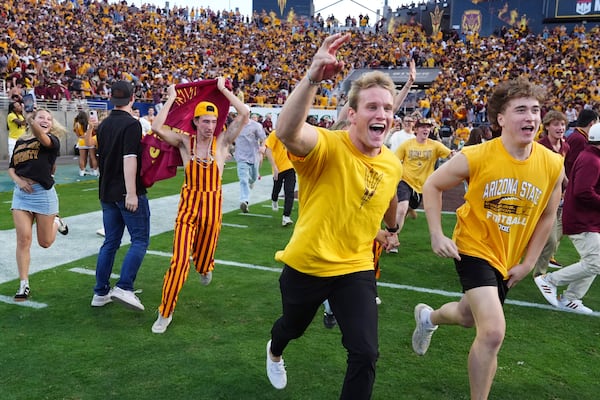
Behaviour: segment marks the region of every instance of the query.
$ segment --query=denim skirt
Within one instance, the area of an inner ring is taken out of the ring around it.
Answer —
[[[44,215],[54,215],[58,214],[58,197],[54,186],[48,190],[44,189],[40,184],[32,184],[33,193],[28,193],[22,190],[16,185],[14,189],[11,208],[13,210],[22,210]]]

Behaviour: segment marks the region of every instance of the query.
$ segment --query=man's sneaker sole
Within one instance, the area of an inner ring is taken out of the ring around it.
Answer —
[[[133,292],[129,292],[122,289],[118,287],[114,287],[111,293],[111,299],[116,302],[118,302],[127,308],[138,311],[144,311],[145,308],[141,302]],[[133,295],[133,298],[129,299],[127,298]]]
[[[424,322],[421,321],[421,311],[424,309],[434,310],[430,306],[420,303],[415,306],[414,311],[414,315],[416,326],[412,336],[412,344],[413,350],[417,355],[423,356],[427,351],[429,347],[432,335],[437,328],[437,326],[432,329],[428,329],[424,326]]]
[[[14,297],[14,301],[19,302],[27,301],[30,294],[30,289],[27,285],[21,293],[20,289],[19,292],[16,293]]]
[[[548,303],[556,307],[559,307],[557,296],[557,287],[550,283],[546,281],[545,276],[547,275],[541,275],[534,278],[534,282]]]

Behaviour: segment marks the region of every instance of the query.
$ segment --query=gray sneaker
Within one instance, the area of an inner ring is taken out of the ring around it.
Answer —
[[[126,307],[135,310],[140,311],[144,311],[145,309],[139,298],[135,295],[133,291],[128,291],[121,288],[115,286],[112,290],[110,294],[111,299],[118,302],[122,304]]]
[[[425,310],[434,311],[431,307],[425,304],[421,303],[415,306],[414,315],[416,323],[416,327],[412,336],[412,344],[414,352],[419,355],[424,355],[427,351],[430,344],[431,338],[434,332],[438,327],[429,328],[425,320],[422,315],[422,311]]]
[[[206,286],[210,284],[212,280],[212,271],[210,271],[204,274],[200,274],[200,281],[202,285]]]
[[[167,317],[166,318],[162,316],[159,311],[157,320],[154,323],[151,329],[153,333],[160,334],[164,333],[167,329],[172,320],[172,313]]]

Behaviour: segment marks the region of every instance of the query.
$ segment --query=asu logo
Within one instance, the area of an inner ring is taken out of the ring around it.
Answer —
[[[280,11],[280,15],[283,15],[283,13],[287,3],[287,0],[279,0],[277,1],[279,6]]]
[[[149,152],[149,154],[152,159],[152,164],[154,164],[159,156],[161,151],[160,148],[152,147],[150,147]]]
[[[591,11],[592,7],[592,0],[578,0],[576,4],[576,12],[579,14],[583,15],[587,14]]]
[[[482,16],[481,11],[477,10],[466,10],[463,14],[461,23],[463,32],[479,32],[481,28],[482,22]]]

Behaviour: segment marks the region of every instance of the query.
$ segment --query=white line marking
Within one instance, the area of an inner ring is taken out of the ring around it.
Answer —
[[[95,276],[95,270],[77,267],[76,267],[69,269],[69,271],[86,275]],[[120,275],[112,273],[111,272],[110,278],[113,279],[119,279]]]
[[[459,292],[453,292],[435,289],[417,287],[392,283],[381,282],[377,282],[378,286],[396,289],[405,290],[423,293],[432,294],[448,297],[460,298],[463,294]],[[280,273],[283,268],[260,266],[260,265],[215,259],[215,264],[225,265]],[[557,311],[569,312],[569,311],[557,309],[556,307],[550,305],[507,299],[504,303],[518,306],[534,308]],[[171,258],[173,253],[158,251],[148,250],[147,254]],[[71,271],[91,275],[95,275],[95,271],[82,268],[73,268],[69,270]],[[594,312],[590,315],[600,317],[600,312]],[[9,299],[12,304],[14,300],[5,296],[0,296],[1,301],[3,297]],[[115,277],[114,274],[110,277]]]
[[[0,302],[4,302],[5,303],[10,304],[37,309],[41,309],[47,307],[48,305],[44,303],[35,302],[30,300],[20,301],[15,301],[13,297],[6,296],[2,295],[0,295]]]
[[[237,214],[239,215],[248,216],[256,217],[269,218],[273,218],[273,216],[271,215],[258,214],[248,213],[243,213],[241,212]]]
[[[248,228],[248,225],[243,225],[227,223],[222,223],[223,226],[225,226],[237,228]]]
[[[443,296],[448,297],[454,297],[458,298],[462,297],[463,293],[457,292],[451,292],[442,290],[425,288],[382,282],[377,282],[378,286],[386,287],[396,289],[406,290]],[[281,272],[281,268],[268,267],[251,264],[220,260],[215,260],[216,264],[235,266],[246,268],[270,271],[275,272]],[[551,305],[527,302],[516,300],[511,300],[507,299],[504,303],[508,304],[526,307],[568,312],[568,311],[561,310]],[[157,255],[171,257],[172,254],[163,252],[147,251],[150,253]],[[600,318],[600,312],[596,312],[588,315],[599,316]]]

